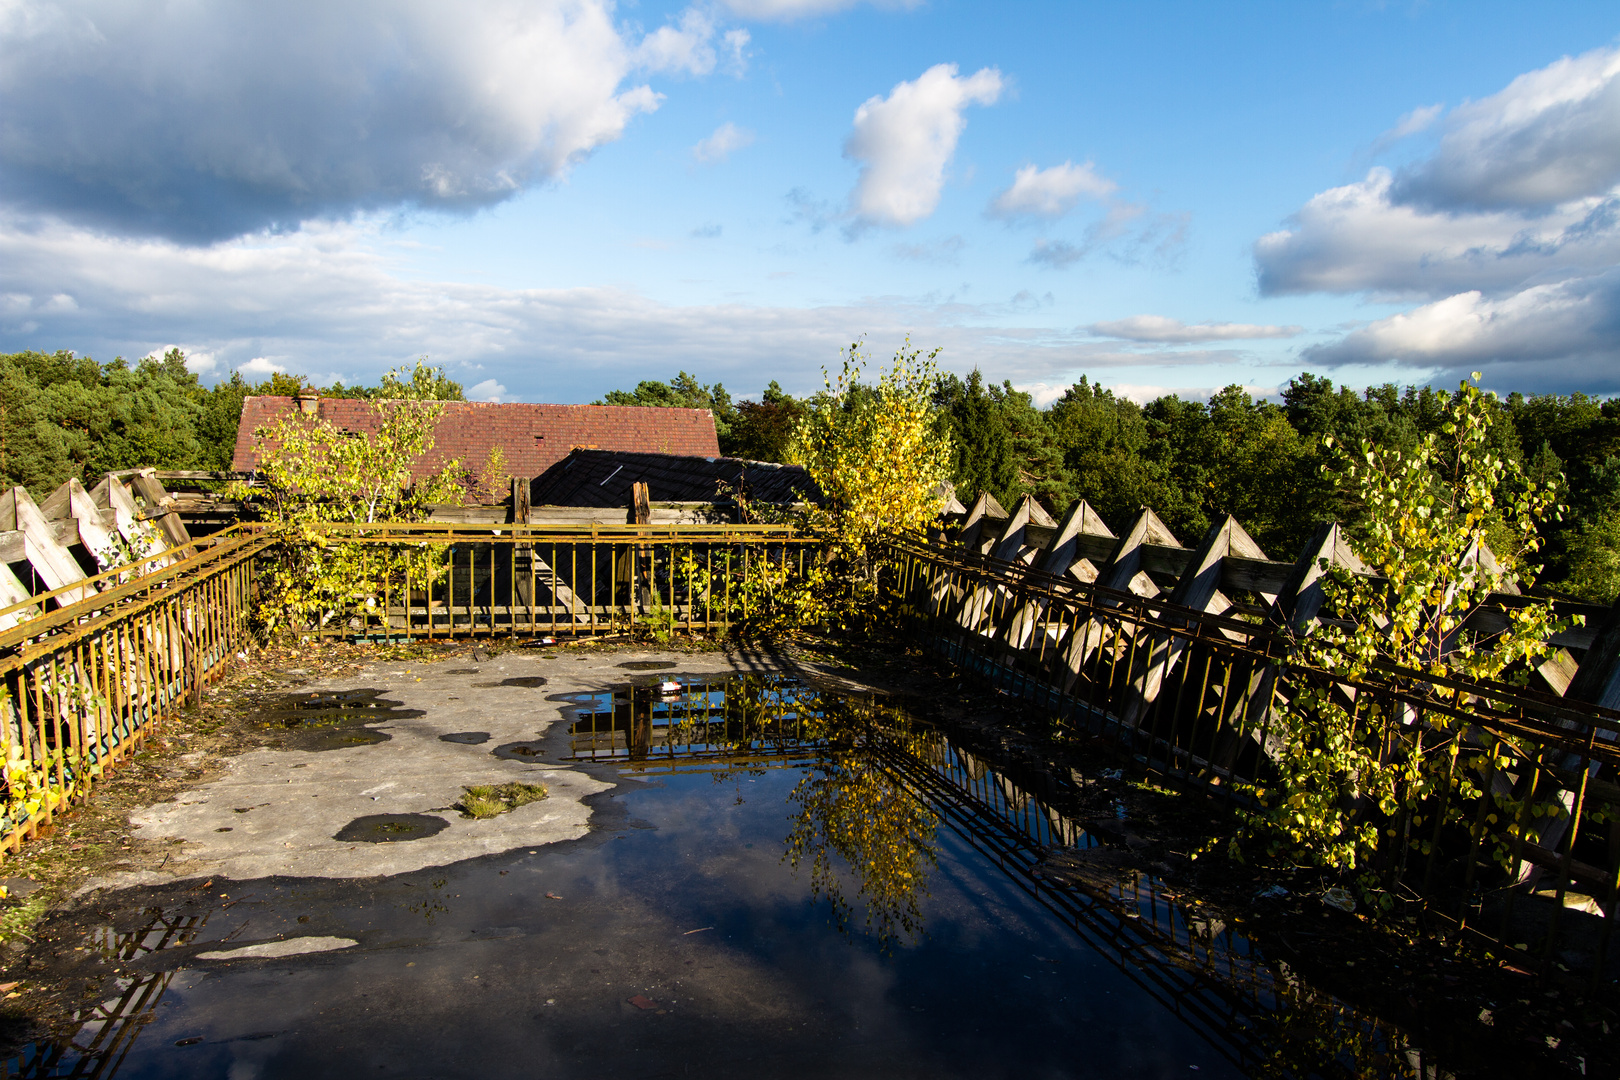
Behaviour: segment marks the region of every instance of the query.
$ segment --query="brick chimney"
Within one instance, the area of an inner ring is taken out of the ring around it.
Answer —
[[[318,408],[319,394],[312,392],[302,392],[297,395],[298,410],[302,413],[313,417],[318,415]]]

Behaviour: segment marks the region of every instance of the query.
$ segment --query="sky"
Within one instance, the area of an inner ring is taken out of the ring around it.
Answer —
[[[1582,2],[972,3],[961,0],[707,0],[692,4],[590,0],[188,0],[0,0],[0,352],[68,349],[103,360],[181,349],[204,382],[280,371],[355,384],[425,355],[479,399],[578,402],[683,370],[752,398],[772,379],[792,393],[814,392],[852,344],[879,366],[908,341],[950,371],[1009,382],[1046,404],[1083,376],[1139,400],[1173,391],[1196,399],[1232,383],[1272,396],[1303,370],[1345,382],[1453,385],[1474,370],[1499,392],[1620,394],[1620,7]]]

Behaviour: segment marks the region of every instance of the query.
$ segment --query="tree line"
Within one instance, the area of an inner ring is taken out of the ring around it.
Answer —
[[[1007,507],[1028,493],[1056,516],[1082,497],[1118,532],[1142,506],[1151,506],[1184,543],[1194,543],[1226,513],[1237,518],[1273,559],[1293,560],[1322,520],[1340,520],[1355,534],[1367,518],[1337,476],[1329,441],[1352,450],[1362,442],[1408,453],[1445,426],[1458,392],[1391,384],[1356,389],[1307,372],[1289,381],[1278,403],[1255,397],[1233,384],[1203,402],[1169,394],[1141,405],[1083,377],[1044,409],[1008,382],[990,384],[976,371],[964,378],[949,373],[936,377],[932,395],[936,424],[951,435],[950,477],[964,500],[986,490]],[[1486,398],[1493,449],[1538,484],[1556,483],[1563,513],[1549,525],[1540,574],[1529,573],[1543,590],[1605,604],[1620,596],[1620,398],[1515,394]],[[719,382],[709,387],[683,371],[669,382],[650,381],[605,395],[599,403],[708,408],[714,411],[722,454],[767,461],[791,461],[794,431],[821,395],[796,399],[773,381],[757,401],[735,401]],[[1491,545],[1505,554],[1515,547],[1499,522],[1500,542]]]
[[[335,385],[316,389],[303,377],[277,373],[258,383],[249,382],[239,373],[208,387],[190,370],[180,349],[170,349],[162,358],[146,357],[132,365],[121,356],[103,364],[68,351],[0,354],[0,484],[25,487],[40,499],[72,477],[91,486],[109,471],[141,467],[175,470],[223,471],[230,469],[244,397],[252,395],[294,395],[313,388],[325,397],[385,398],[397,393],[400,384],[389,375],[376,387]],[[432,393],[442,400],[462,400],[461,386],[437,373]]]
[[[1444,425],[1453,393],[1387,384],[1359,390],[1307,373],[1290,381],[1279,404],[1230,385],[1203,403],[1170,394],[1141,405],[1083,378],[1045,408],[1007,382],[996,386],[977,373],[935,377],[932,394],[934,421],[951,439],[950,478],[965,498],[985,489],[1006,506],[1028,493],[1055,515],[1084,497],[1116,531],[1146,504],[1185,542],[1194,543],[1223,513],[1235,516],[1274,559],[1293,559],[1320,520],[1338,519],[1355,531],[1365,515],[1331,473],[1328,437],[1349,448],[1362,441],[1407,450]],[[312,387],[301,377],[278,374],[253,384],[239,374],[205,387],[175,349],[160,358],[102,363],[67,352],[0,354],[0,481],[42,497],[71,476],[92,484],[108,471],[137,467],[224,470],[230,466],[243,397],[260,394],[292,395]],[[1539,484],[1561,479],[1562,521],[1550,523],[1540,587],[1602,604],[1620,596],[1620,398],[1515,394],[1489,399],[1495,448]],[[649,381],[604,395],[599,404],[707,408],[713,411],[722,454],[764,461],[789,462],[799,426],[823,394],[796,398],[772,381],[757,400],[734,400],[720,383],[707,385],[683,371],[669,382]],[[335,385],[315,389],[325,396],[385,398],[399,389],[386,379],[376,387]],[[462,400],[460,385],[436,373],[434,398]]]

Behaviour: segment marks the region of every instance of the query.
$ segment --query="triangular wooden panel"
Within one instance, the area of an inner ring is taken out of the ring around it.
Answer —
[[[1144,507],[1133,520],[1120,541],[1109,564],[1102,569],[1097,583],[1103,587],[1123,591],[1134,591],[1130,585],[1140,571],[1141,546],[1145,544],[1168,547],[1183,547],[1152,509]]]
[[[989,492],[981,492],[966,516],[960,542],[963,548],[969,551],[983,553],[986,546],[983,536],[984,531],[992,524],[997,525],[1008,520],[1010,515]]]
[[[91,499],[98,508],[109,510],[113,513],[118,530],[132,551],[138,556],[148,555],[161,551],[166,545],[160,533],[148,523],[138,517],[139,511],[127,487],[110,473],[90,491]],[[167,557],[151,560],[158,566],[167,565],[169,561]]]
[[[40,508],[47,520],[69,519],[74,520],[80,543],[95,559],[99,570],[109,569],[124,562],[119,542],[103,522],[102,511],[79,481],[75,477],[62,484]]]
[[[0,495],[0,529],[13,529],[24,533],[26,557],[48,592],[61,589],[85,580],[85,576],[76,559],[55,537],[55,532],[23,487],[14,487]],[[60,607],[77,602],[96,590],[91,586],[80,589],[73,589],[58,596],[55,601]]]
[[[1170,598],[1171,603],[1208,611],[1220,590],[1222,560],[1230,555],[1259,560],[1268,559],[1263,551],[1234,517],[1228,515],[1211,528]]]
[[[1092,576],[1081,579],[1088,581],[1096,580],[1097,566],[1077,555],[1078,539],[1082,536],[1096,536],[1117,539],[1095,511],[1085,500],[1077,500],[1064,516],[1038,565],[1045,572],[1058,575],[1066,574],[1080,561],[1086,561]]]
[[[1048,528],[1055,528],[1057,524],[1037,501],[1031,495],[1025,495],[1017,503],[1009,521],[993,551],[994,558],[1009,562],[1028,562],[1035,549],[1028,543],[1027,534],[1030,524]]]
[[[1276,601],[1276,611],[1283,621],[1300,633],[1314,621],[1325,598],[1320,581],[1326,571],[1323,565],[1344,567],[1354,573],[1366,574],[1370,568],[1353,552],[1337,521],[1323,524],[1304,547],[1298,560],[1286,579]]]

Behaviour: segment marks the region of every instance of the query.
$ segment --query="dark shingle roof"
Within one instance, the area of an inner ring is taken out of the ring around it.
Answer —
[[[437,471],[441,462],[455,457],[475,473],[494,446],[504,450],[506,473],[515,476],[535,478],[579,447],[672,454],[719,455],[713,413],[705,409],[470,402],[448,402],[435,434],[435,448],[426,460],[415,463],[417,477]],[[294,398],[283,396],[250,396],[244,400],[231,469],[244,472],[257,468],[259,447],[253,431],[295,408]],[[367,401],[323,397],[317,401],[318,417],[348,431],[375,430],[375,415]]]
[[[803,500],[807,491],[813,499],[820,496],[803,467],[749,461],[735,458],[578,449],[534,480],[531,486],[531,505],[629,507],[633,482],[646,482],[652,502],[709,502],[721,497],[720,485],[741,486],[748,497],[759,502],[783,503]]]

